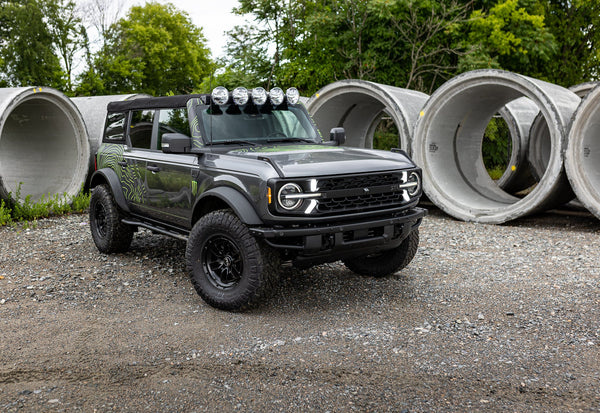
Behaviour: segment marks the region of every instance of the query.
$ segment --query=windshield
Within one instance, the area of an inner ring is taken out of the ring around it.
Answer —
[[[285,109],[262,108],[259,113],[255,107],[240,108],[234,104],[217,108],[204,106],[197,109],[201,112],[201,116],[207,143],[218,144],[234,143],[239,144],[257,144],[273,142],[321,142],[316,129],[305,111],[300,106],[294,107],[290,105]]]

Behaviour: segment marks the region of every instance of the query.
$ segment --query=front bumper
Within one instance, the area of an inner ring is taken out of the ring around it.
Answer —
[[[370,220],[331,225],[314,225],[307,227],[279,228],[265,228],[257,227],[249,229],[252,234],[262,239],[273,248],[282,249],[294,255],[294,259],[298,261],[318,261],[322,262],[333,261],[349,256],[359,256],[394,248],[400,245],[407,236],[420,225],[423,217],[428,213],[426,209],[415,207],[401,214],[385,218],[377,218]]]

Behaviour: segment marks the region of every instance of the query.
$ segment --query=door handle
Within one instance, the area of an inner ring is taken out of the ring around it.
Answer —
[[[160,167],[156,166],[151,166],[149,165],[145,168],[148,170],[154,173],[158,172],[160,171]]]

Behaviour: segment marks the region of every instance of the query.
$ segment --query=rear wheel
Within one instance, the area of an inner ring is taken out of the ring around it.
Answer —
[[[92,237],[99,251],[106,253],[125,252],[129,247],[133,239],[134,228],[121,222],[122,218],[122,214],[114,199],[110,190],[107,185],[98,185],[92,191],[90,201],[89,216],[90,226]]]
[[[269,248],[260,244],[250,233],[247,228],[231,210],[220,210],[205,215],[195,224],[190,234],[186,251],[186,261],[194,287],[199,295],[210,305],[219,309],[231,311],[242,311],[254,307],[268,296],[277,278],[279,260],[276,254]]]
[[[344,259],[343,262],[350,270],[360,275],[376,277],[382,277],[390,275],[403,269],[411,262],[415,255],[418,248],[419,240],[419,234],[418,230],[414,230],[408,236],[398,247],[378,253],[359,257]]]

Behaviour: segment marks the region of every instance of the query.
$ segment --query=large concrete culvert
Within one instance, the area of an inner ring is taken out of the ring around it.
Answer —
[[[600,86],[597,86],[588,93],[581,103],[576,112],[568,134],[568,144],[565,159],[565,164],[568,177],[573,189],[579,200],[585,207],[597,217],[600,218],[600,136],[598,132],[600,128]]]
[[[63,195],[74,196],[79,192],[87,174],[89,151],[88,138],[83,120],[77,108],[65,95],[55,89],[36,87],[8,88],[0,89],[0,197],[7,199],[11,193],[14,199],[19,188],[22,200],[29,194],[34,202],[45,196]]]
[[[576,94],[564,88],[514,73],[496,70],[478,70],[460,75],[443,84],[431,97],[426,104],[416,125],[413,144],[413,158],[424,170],[424,189],[430,200],[450,215],[461,220],[490,223],[501,223],[559,205],[572,193],[564,172],[563,158],[566,147],[566,130],[572,115],[576,109],[580,100]],[[538,106],[548,125],[552,149],[548,167],[540,180],[528,194],[520,198],[504,191],[490,177],[484,166],[482,156],[482,138],[484,130],[492,117],[506,104],[522,97],[527,97]]]
[[[343,80],[327,85],[310,98],[306,105],[307,109],[323,134],[328,134],[332,127],[344,127],[347,135],[346,146],[371,148],[376,127],[382,113],[389,115],[395,123],[399,133],[398,146],[411,153],[412,131],[420,110],[429,96],[420,92],[359,80]]]
[[[123,95],[109,95],[85,97],[76,97],[71,99],[81,113],[87,130],[89,141],[89,151],[86,184],[89,184],[89,179],[94,170],[94,157],[103,139],[107,110],[107,105],[111,102],[129,100],[144,97],[150,97],[150,95],[144,94],[125,94]]]

